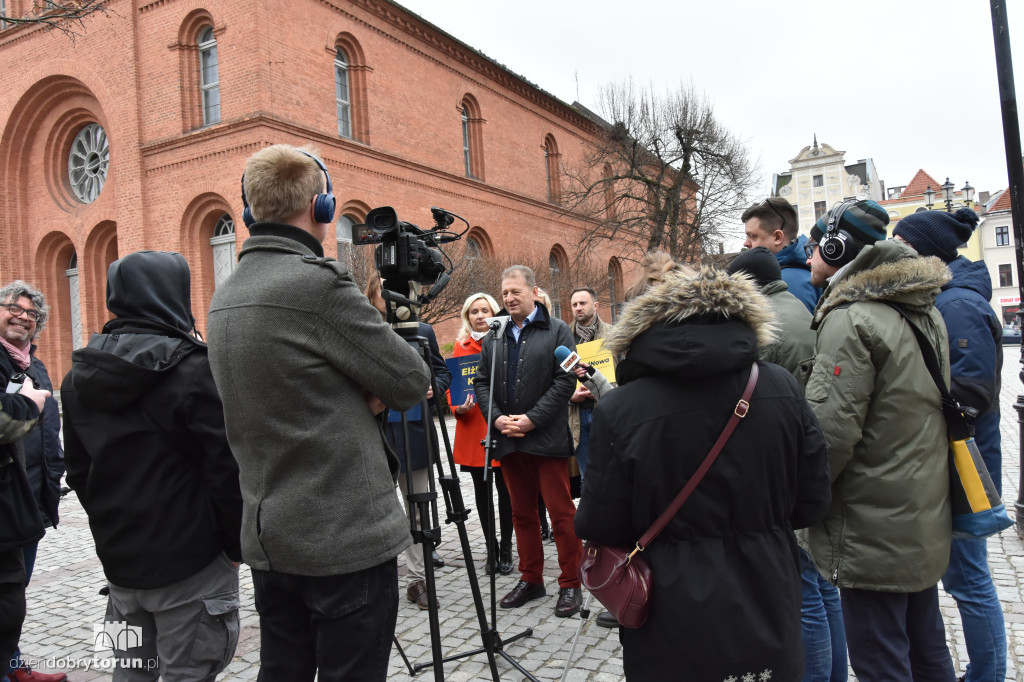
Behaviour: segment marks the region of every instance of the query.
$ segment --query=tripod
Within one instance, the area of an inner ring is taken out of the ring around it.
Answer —
[[[441,645],[433,563],[429,558],[435,542],[440,539],[436,502],[437,496],[431,476],[427,491],[417,492],[413,486],[407,414],[402,414],[401,425],[405,446],[405,458],[407,481],[407,495],[411,534],[423,551],[424,577],[427,593],[432,659],[429,663],[411,664],[396,637],[395,644],[411,675],[433,666],[435,680],[443,680],[443,663],[485,653],[494,682],[500,681],[496,656],[500,656],[531,680],[537,680],[504,651],[504,644],[532,635],[532,628],[503,641],[495,627],[488,622],[465,524],[468,517],[455,468],[452,448],[442,415],[440,397],[432,367],[428,340],[419,333],[419,324],[414,306],[408,305],[415,296],[415,285],[410,283],[410,297],[406,298],[391,289],[392,282],[385,281],[381,294],[387,306],[387,320],[394,330],[414,348],[430,369],[430,383],[444,441],[450,473],[446,474],[438,455],[436,438],[430,438],[430,429],[426,428],[432,421],[427,398],[422,398],[420,406],[428,457],[434,464],[445,502],[447,523],[456,523],[479,625],[483,647],[444,658]],[[485,477],[488,487],[487,521],[494,528],[493,479],[485,468]],[[495,574],[491,570],[491,623],[496,623]],[[492,542],[487,540],[487,562],[493,568],[497,559],[493,554]],[[403,304],[404,310],[398,308],[398,304]]]

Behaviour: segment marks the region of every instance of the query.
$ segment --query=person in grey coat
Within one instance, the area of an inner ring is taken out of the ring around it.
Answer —
[[[412,543],[408,523],[394,488],[399,463],[386,453],[377,416],[386,407],[403,411],[420,402],[429,385],[427,366],[414,350],[390,329],[359,289],[344,264],[325,256],[321,244],[333,220],[334,200],[326,167],[308,152],[283,144],[259,150],[247,161],[243,184],[250,238],[244,242],[234,274],[216,290],[211,303],[208,325],[211,366],[223,400],[228,439],[239,466],[243,500],[242,556],[251,567],[261,635],[260,679],[319,680],[385,680],[398,606],[397,556]]]

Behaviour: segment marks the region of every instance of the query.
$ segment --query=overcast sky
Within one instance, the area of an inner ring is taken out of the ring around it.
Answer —
[[[976,0],[867,0],[857,3],[805,0],[778,3],[755,0],[681,1],[539,0],[398,0],[402,5],[567,103],[577,100],[595,110],[599,87],[631,77],[639,84],[666,91],[690,81],[707,95],[724,124],[746,141],[764,177],[762,194],[767,194],[772,172],[788,171],[788,161],[814,138],[846,152],[847,164],[870,156],[887,187],[906,185],[920,167],[942,183],[948,175],[958,189],[967,181],[979,191],[996,192],[1008,186],[989,3]],[[1007,2],[1017,96],[1024,99],[1024,2]]]

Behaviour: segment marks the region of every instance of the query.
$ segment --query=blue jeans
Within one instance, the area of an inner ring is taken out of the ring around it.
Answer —
[[[956,600],[963,624],[964,635],[969,661],[966,671],[966,682],[1003,681],[1006,674],[1007,646],[1003,614],[987,562],[986,539],[953,539],[949,566],[942,580],[944,589]]]
[[[580,427],[580,432],[579,441],[575,451],[575,454],[580,471],[581,481],[585,478],[585,471],[587,464],[589,448],[589,439],[593,416],[593,408],[579,407]]]
[[[805,656],[805,669],[804,682],[845,682],[848,676],[845,633],[838,590],[820,575],[810,555],[805,550],[799,549],[802,592],[801,625]]]

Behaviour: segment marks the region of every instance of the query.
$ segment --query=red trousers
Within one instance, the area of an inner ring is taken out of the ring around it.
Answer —
[[[565,458],[547,457],[515,451],[501,459],[501,469],[511,498],[514,527],[520,561],[521,580],[536,584],[543,584],[544,555],[537,501],[539,495],[543,496],[551,521],[560,570],[558,581],[560,588],[580,588],[577,572],[582,553],[582,544],[575,534],[574,527],[575,506],[571,497],[567,462]]]

